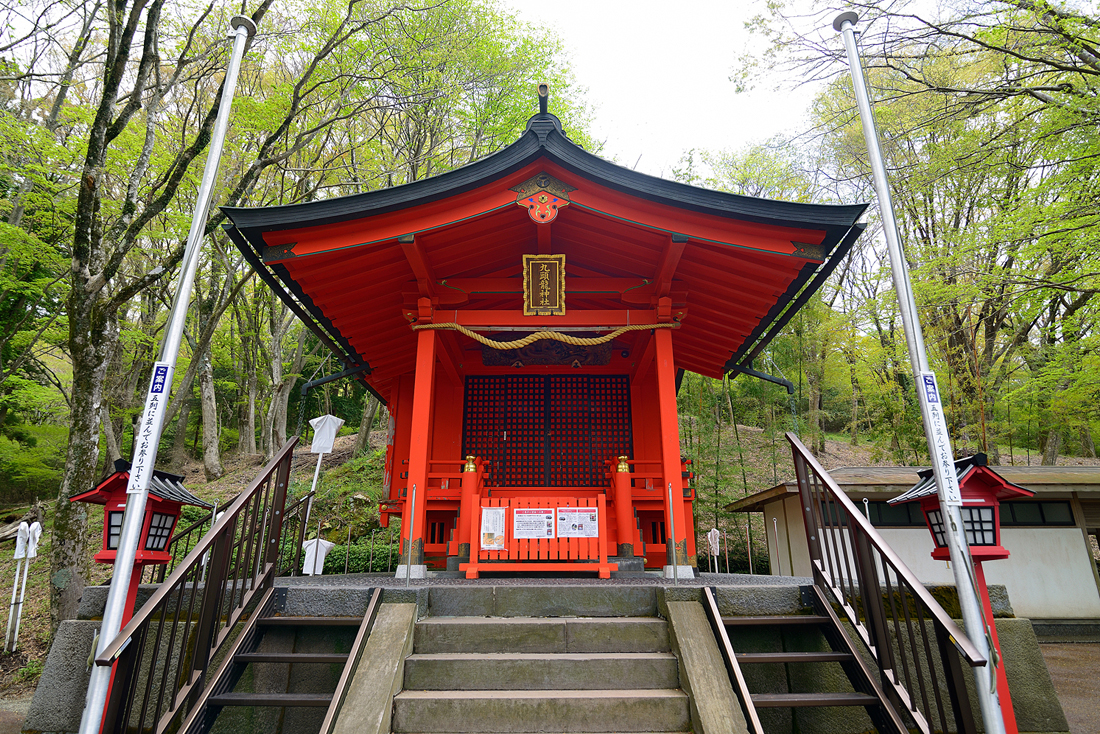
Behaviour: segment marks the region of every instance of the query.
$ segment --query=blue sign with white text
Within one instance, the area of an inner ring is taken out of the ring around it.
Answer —
[[[939,403],[937,388],[934,377],[930,375],[922,375],[922,380],[926,395],[926,399],[928,403]]]
[[[165,383],[168,371],[168,365],[156,365],[152,380],[151,393],[163,393],[165,387]]]

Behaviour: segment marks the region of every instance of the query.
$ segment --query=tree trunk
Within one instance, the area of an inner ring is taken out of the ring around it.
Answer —
[[[1041,464],[1045,466],[1050,465],[1056,465],[1062,439],[1060,433],[1057,428],[1051,428],[1048,434],[1043,451]]]
[[[850,378],[852,391],[850,425],[850,445],[854,447],[859,445],[858,430],[858,383],[855,372],[854,363],[850,363]]]
[[[1090,425],[1086,422],[1081,428],[1081,433],[1082,455],[1091,458],[1096,458],[1096,451]]]
[[[50,593],[51,626],[54,631],[61,621],[74,618],[88,576],[89,556],[86,546],[88,536],[86,504],[69,502],[69,496],[94,488],[98,477],[99,442],[103,399],[103,386],[118,338],[117,324],[96,307],[97,295],[82,287],[82,278],[74,272],[74,286],[70,292],[68,307],[70,333],[69,342],[73,381],[71,394],[69,438],[63,475],[55,508],[53,535],[51,542]]]
[[[218,418],[212,366],[209,351],[203,353],[200,371],[200,391],[203,431],[203,455],[205,475],[208,481],[219,478],[225,474],[220,459],[220,431]]]
[[[109,410],[105,401],[102,406],[102,417],[101,419],[106,448],[104,459],[104,469],[101,473],[104,477],[113,466],[116,459],[121,458],[121,453],[118,442],[110,416]]]
[[[358,456],[369,448],[369,437],[370,429],[373,424],[380,403],[374,395],[370,394],[366,405],[365,405],[359,429],[354,446],[353,452],[352,456]]]
[[[187,430],[192,401],[189,397],[182,401],[178,414],[171,452],[170,461],[170,469],[176,471],[181,470],[187,460]]]
[[[258,387],[258,379],[254,369],[250,369],[246,382],[246,389],[247,395],[242,424],[239,430],[239,451],[248,455],[254,455],[258,453],[256,439],[256,402]]]

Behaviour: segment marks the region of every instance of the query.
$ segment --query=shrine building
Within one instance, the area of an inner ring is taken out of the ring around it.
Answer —
[[[638,173],[602,159],[570,141],[544,104],[515,143],[469,165],[410,184],[298,205],[228,209],[226,231],[258,273],[386,407],[389,417],[382,523],[402,516],[402,575],[423,576],[428,565],[463,570],[471,578],[491,570],[579,570],[606,576],[620,567],[663,569],[670,575],[691,575],[697,554],[689,458],[682,455],[676,395],[685,370],[717,379],[728,373],[767,376],[753,369],[753,360],[824,281],[862,232],[863,205],[817,205],[768,200],[702,189]]]

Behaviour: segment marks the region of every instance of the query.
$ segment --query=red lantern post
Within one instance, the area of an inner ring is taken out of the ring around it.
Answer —
[[[1006,559],[1011,554],[1001,543],[1000,502],[1009,499],[1029,498],[1035,495],[1033,491],[1007,481],[987,466],[987,457],[982,453],[954,462],[963,504],[961,511],[965,533],[974,567],[974,574],[988,626],[988,632],[997,655],[997,684],[1006,734],[1014,734],[1018,732],[987,585],[982,565],[986,561]],[[944,514],[941,508],[932,470],[919,471],[922,481],[898,497],[888,501],[891,505],[919,500],[935,545],[931,555],[934,560],[949,561]]]
[[[167,564],[172,557],[168,546],[184,504],[208,508],[213,506],[194,496],[182,484],[182,476],[154,470],[150,486],[150,494],[131,577],[122,622],[122,627],[129,621],[132,615],[143,568],[150,565]],[[102,540],[102,549],[94,557],[95,562],[113,564],[116,557],[126,503],[126,489],[129,478],[130,463],[120,459],[115,462],[115,472],[103,480],[95,489],[70,497],[71,502],[86,502],[105,506]]]

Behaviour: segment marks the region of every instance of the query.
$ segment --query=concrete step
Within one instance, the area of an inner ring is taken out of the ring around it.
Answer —
[[[572,617],[543,618],[429,617],[418,622],[415,634],[414,653],[543,653],[628,652],[666,652],[670,651],[667,622],[654,617],[604,617],[600,618]]]
[[[531,731],[533,723],[541,730],[548,732],[686,732],[691,728],[687,695],[680,689],[616,690],[502,691],[403,691],[394,698],[393,732],[402,733],[443,732],[462,734],[489,732],[512,734]]]
[[[429,616],[548,617],[576,616],[581,617],[634,617],[655,616],[657,612],[656,588],[649,586],[625,586],[605,587],[593,585],[554,585],[542,586],[455,586],[433,587],[428,595]]]
[[[405,659],[404,689],[409,690],[499,690],[511,689],[532,690],[589,689],[654,689],[675,688],[679,686],[677,660],[670,652],[647,653],[520,653],[474,654],[454,653],[414,654]]]

